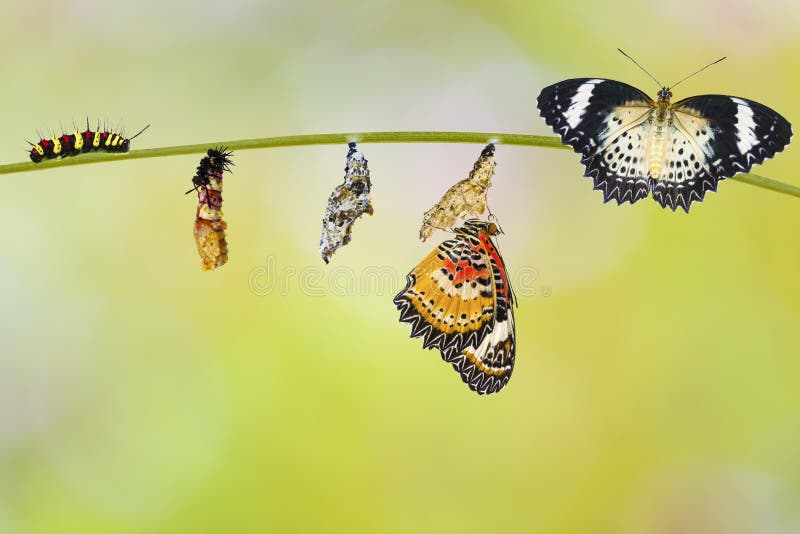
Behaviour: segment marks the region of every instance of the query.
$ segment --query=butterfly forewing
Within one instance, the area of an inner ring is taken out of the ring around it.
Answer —
[[[538,108],[546,123],[561,136],[562,141],[586,158],[593,156],[609,137],[613,136],[623,125],[627,126],[653,107],[654,103],[646,94],[631,86],[617,81],[595,78],[567,79],[542,90],[538,98]]]
[[[651,182],[653,199],[663,207],[668,207],[674,210],[680,207],[688,212],[693,201],[702,201],[707,190],[716,191],[719,179],[710,173],[707,150],[709,137],[712,131],[708,120],[696,115],[690,115],[680,112],[673,112],[673,121],[668,131],[667,144],[659,177]]]
[[[460,351],[467,346],[479,344],[490,331],[494,323],[494,302],[491,273],[481,253],[472,249],[468,238],[460,235],[443,242],[408,274],[406,288],[395,297],[394,302],[401,312],[401,322],[412,324],[412,337],[423,337],[423,347]]]
[[[754,164],[759,164],[783,150],[792,138],[792,128],[788,121],[775,111],[759,103],[741,98],[721,95],[701,95],[682,100],[673,105],[674,117],[684,125],[694,117],[700,126],[704,120],[707,125],[701,128],[697,126],[689,130],[696,135],[707,158],[709,173],[718,179],[731,177],[740,172],[748,172]]]
[[[650,125],[649,118],[655,103],[645,94],[632,86],[612,80],[583,78],[564,81],[545,88],[538,97],[538,107],[546,122],[560,135],[563,142],[582,155],[581,161],[586,167],[584,175],[593,179],[594,188],[603,191],[605,201],[634,202],[648,195],[649,189],[647,177],[647,143]]]

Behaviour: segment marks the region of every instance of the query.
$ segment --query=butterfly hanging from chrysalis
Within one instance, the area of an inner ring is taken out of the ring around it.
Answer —
[[[322,222],[322,231],[319,246],[319,251],[323,260],[328,263],[333,253],[339,248],[348,244],[351,240],[352,227],[355,221],[365,213],[370,215],[374,212],[370,199],[371,187],[370,173],[366,158],[357,148],[356,143],[350,142],[348,148],[344,181],[335,188],[329,198]]]
[[[408,274],[406,287],[394,298],[394,303],[400,312],[400,321],[411,324],[411,337],[423,337],[423,348],[439,350],[444,360],[452,365],[469,388],[479,394],[496,393],[506,385],[513,371],[516,347],[513,308],[515,301],[504,262],[492,238],[502,232],[497,223],[472,219],[454,230],[455,236],[443,242]]]
[[[205,271],[219,268],[228,261],[228,248],[225,232],[227,224],[223,219],[222,202],[223,173],[230,170],[232,153],[224,148],[209,149],[206,156],[202,158],[195,175],[192,179],[193,188],[186,192],[198,191],[198,203],[194,225],[194,235],[201,262],[201,268]]]
[[[790,142],[792,129],[788,121],[774,110],[756,102],[737,97],[718,95],[700,95],[671,103],[671,88],[724,58],[706,66],[669,87],[661,84],[649,73],[645,71],[661,88],[655,102],[640,90],[620,82],[598,78],[585,78],[565,80],[543,89],[538,98],[538,107],[544,120],[561,137],[562,142],[581,154],[581,163],[585,165],[585,176],[593,180],[594,188],[603,191],[605,203],[611,200],[634,203],[650,194],[662,207],[681,208],[688,213],[693,201],[703,201],[706,191],[716,191],[719,181],[750,170],[752,166],[774,156]],[[644,70],[637,62],[620,50],[627,57]]]
[[[487,209],[487,191],[490,186],[496,164],[494,144],[488,144],[481,153],[468,177],[453,185],[432,208],[425,212],[419,234],[421,240],[424,241],[432,235],[436,229],[445,229],[452,228],[458,220],[463,220],[471,216],[476,217],[482,215]]]

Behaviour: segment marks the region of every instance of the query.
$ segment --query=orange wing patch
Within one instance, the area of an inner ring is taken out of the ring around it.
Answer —
[[[424,348],[455,348],[460,350],[484,335],[494,321],[494,298],[492,290],[491,272],[486,264],[481,261],[482,256],[470,248],[469,243],[457,238],[444,242],[411,271],[407,278],[406,288],[395,298],[395,303],[401,311],[401,321],[412,324],[412,336],[423,337]]]
[[[466,333],[477,330],[492,318],[493,300],[491,296],[486,296],[486,285],[489,280],[489,274],[486,268],[473,265],[467,260],[454,261],[442,251],[436,249],[412,271],[415,283],[407,288],[407,294],[412,297],[411,306],[427,322],[445,334]]]

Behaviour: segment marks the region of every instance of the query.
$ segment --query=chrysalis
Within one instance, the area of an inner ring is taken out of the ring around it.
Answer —
[[[370,196],[371,184],[369,171],[365,157],[356,147],[356,143],[350,142],[345,171],[344,182],[336,187],[330,196],[322,223],[322,231],[319,248],[322,259],[328,263],[332,254],[339,248],[350,243],[352,225],[363,213],[374,214]]]
[[[205,271],[220,267],[226,263],[228,258],[228,249],[225,235],[226,223],[222,218],[222,199],[223,171],[229,171],[232,164],[230,159],[231,153],[224,148],[208,150],[206,157],[202,159],[192,180],[194,187],[186,192],[198,191],[198,204],[194,226],[194,234],[201,261],[201,268]]]
[[[425,212],[422,225],[420,229],[420,239],[424,241],[433,234],[436,229],[446,229],[454,227],[457,220],[483,214],[487,208],[487,190],[490,186],[496,163],[494,155],[495,149],[494,144],[488,144],[483,150],[468,177],[453,185],[431,209]]]

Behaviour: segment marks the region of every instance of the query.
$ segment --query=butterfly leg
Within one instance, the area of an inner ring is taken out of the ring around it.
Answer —
[[[488,194],[487,194],[485,203],[486,209],[488,213],[488,220],[493,222],[497,222],[497,218],[496,216],[491,209],[489,205],[488,198]]]

